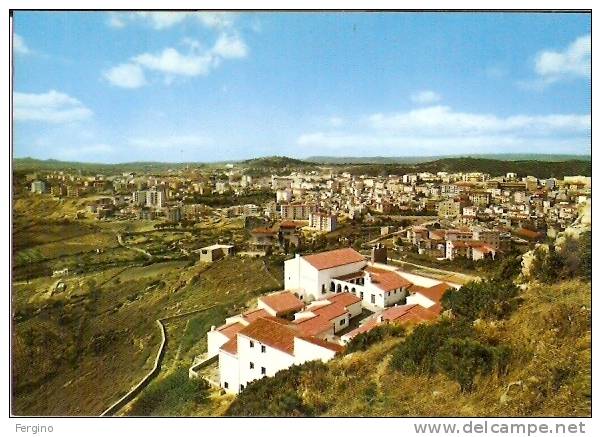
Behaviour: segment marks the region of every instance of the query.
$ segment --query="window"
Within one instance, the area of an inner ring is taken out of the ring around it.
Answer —
[[[229,388],[229,386],[228,382],[224,382],[224,387],[225,389]]]
[[[265,345],[261,345],[261,353],[266,353],[266,347]]]
[[[251,362],[249,364],[250,369],[254,369],[254,364],[255,363]]]
[[[253,348],[254,348],[254,341],[251,340],[250,343],[250,347]]]
[[[375,304],[375,295],[373,294],[371,294],[371,303],[374,304]]]
[[[261,367],[261,375],[266,375],[266,369],[265,367]]]
[[[322,284],[322,288],[321,293],[324,294],[326,293],[326,288],[325,284]]]
[[[343,320],[340,320],[340,324],[341,326],[345,324],[346,320],[345,319],[341,319]]]
[[[362,300],[364,296],[364,292],[361,291],[360,293],[360,297]]]

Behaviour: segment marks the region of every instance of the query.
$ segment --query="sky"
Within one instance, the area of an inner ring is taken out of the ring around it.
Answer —
[[[106,163],[141,161],[184,162],[228,161],[275,155],[303,158],[311,156],[421,156],[502,153],[591,154],[591,15],[576,13],[534,13],[252,12],[16,12],[13,24],[13,156]]]

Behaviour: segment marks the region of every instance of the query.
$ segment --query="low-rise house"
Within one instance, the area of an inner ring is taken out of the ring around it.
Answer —
[[[234,249],[233,245],[216,244],[196,250],[199,254],[199,260],[202,262],[213,262],[233,254]]]

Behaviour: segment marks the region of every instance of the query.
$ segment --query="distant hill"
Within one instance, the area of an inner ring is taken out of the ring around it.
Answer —
[[[260,168],[274,168],[297,167],[305,167],[314,165],[315,164],[306,160],[302,160],[291,158],[284,156],[272,156],[268,157],[264,157],[245,160],[240,163],[249,167]]]
[[[525,160],[542,161],[563,161],[578,160],[591,161],[591,155],[543,154],[470,154],[468,155],[451,155],[429,156],[383,157],[382,156],[368,157],[345,157],[323,156],[312,156],[304,159],[305,161],[324,164],[415,164],[434,161],[449,158],[459,158],[463,157],[478,158],[508,161],[521,161]]]
[[[339,171],[347,171],[356,175],[400,175],[408,173],[425,172],[435,173],[440,171],[457,172],[481,171],[496,176],[503,175],[509,172],[514,172],[521,176],[531,175],[540,178],[556,177],[561,178],[567,175],[575,175],[592,176],[592,162],[589,156],[584,156],[579,159],[557,161],[550,158],[563,155],[522,155],[538,157],[535,159],[524,160],[510,159],[497,159],[472,157],[430,158],[372,158],[385,160],[394,159],[405,159],[409,161],[402,163],[385,162],[371,163],[336,163],[324,164],[334,167]],[[112,164],[72,162],[53,160],[41,160],[30,158],[15,158],[13,162],[13,169],[17,171],[56,170],[81,170],[87,173],[103,173],[133,171],[140,173],[156,173],[174,169],[180,169],[189,165],[194,167],[205,166],[221,166],[226,163],[177,163],[139,162]],[[286,174],[295,169],[311,170],[323,164],[281,156],[274,156],[231,162],[244,169],[245,173],[258,177],[273,174]],[[425,161],[408,162],[412,160],[431,159]],[[519,155],[494,155],[516,157]],[[348,158],[360,160],[364,158]]]

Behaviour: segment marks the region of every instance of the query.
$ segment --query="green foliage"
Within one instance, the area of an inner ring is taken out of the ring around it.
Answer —
[[[323,406],[306,402],[300,397],[297,390],[303,383],[303,377],[315,381],[319,380],[317,375],[327,370],[327,366],[319,361],[311,361],[299,366],[295,365],[287,369],[277,372],[273,377],[256,380],[250,383],[235,399],[226,412],[227,416],[312,416],[318,414]]]
[[[130,413],[133,416],[158,416],[163,415],[165,411],[173,411],[184,406],[184,404],[200,404],[207,401],[208,393],[210,386],[204,379],[189,379],[187,368],[179,368],[162,379],[153,381],[140,395],[132,406]]]
[[[473,389],[476,376],[481,375],[489,374],[497,367],[501,373],[505,370],[509,351],[505,346],[497,347],[482,343],[477,340],[469,338],[451,338],[441,347],[436,356],[436,367],[446,374],[449,377],[459,383],[462,391],[470,391]]]
[[[534,252],[534,258],[530,270],[530,276],[541,282],[549,284],[555,283],[558,281],[579,278],[590,281],[592,273],[592,251],[591,230],[581,234],[578,239],[568,236],[564,240],[559,248],[550,244],[547,251],[542,247],[538,247]]]
[[[436,362],[436,357],[439,350],[450,338],[462,338],[473,335],[473,328],[467,323],[462,320],[458,321],[454,321],[449,319],[443,319],[437,323],[429,325],[427,324],[418,325],[399,347],[392,354],[391,366],[396,369],[409,373],[423,373],[430,374],[435,373],[437,369]]]
[[[518,294],[518,289],[512,282],[502,282],[494,280],[486,280],[478,282],[470,282],[466,284],[459,289],[449,289],[442,297],[441,303],[444,310],[452,310],[453,315],[461,317],[472,321],[478,319],[487,319],[491,318],[500,319],[505,318],[514,311],[519,303]]]
[[[359,351],[363,351],[367,349],[372,345],[380,342],[386,338],[393,337],[401,337],[405,335],[405,328],[399,325],[393,324],[383,324],[385,325],[380,325],[364,333],[359,334],[350,341],[346,347],[345,351],[348,353]]]

